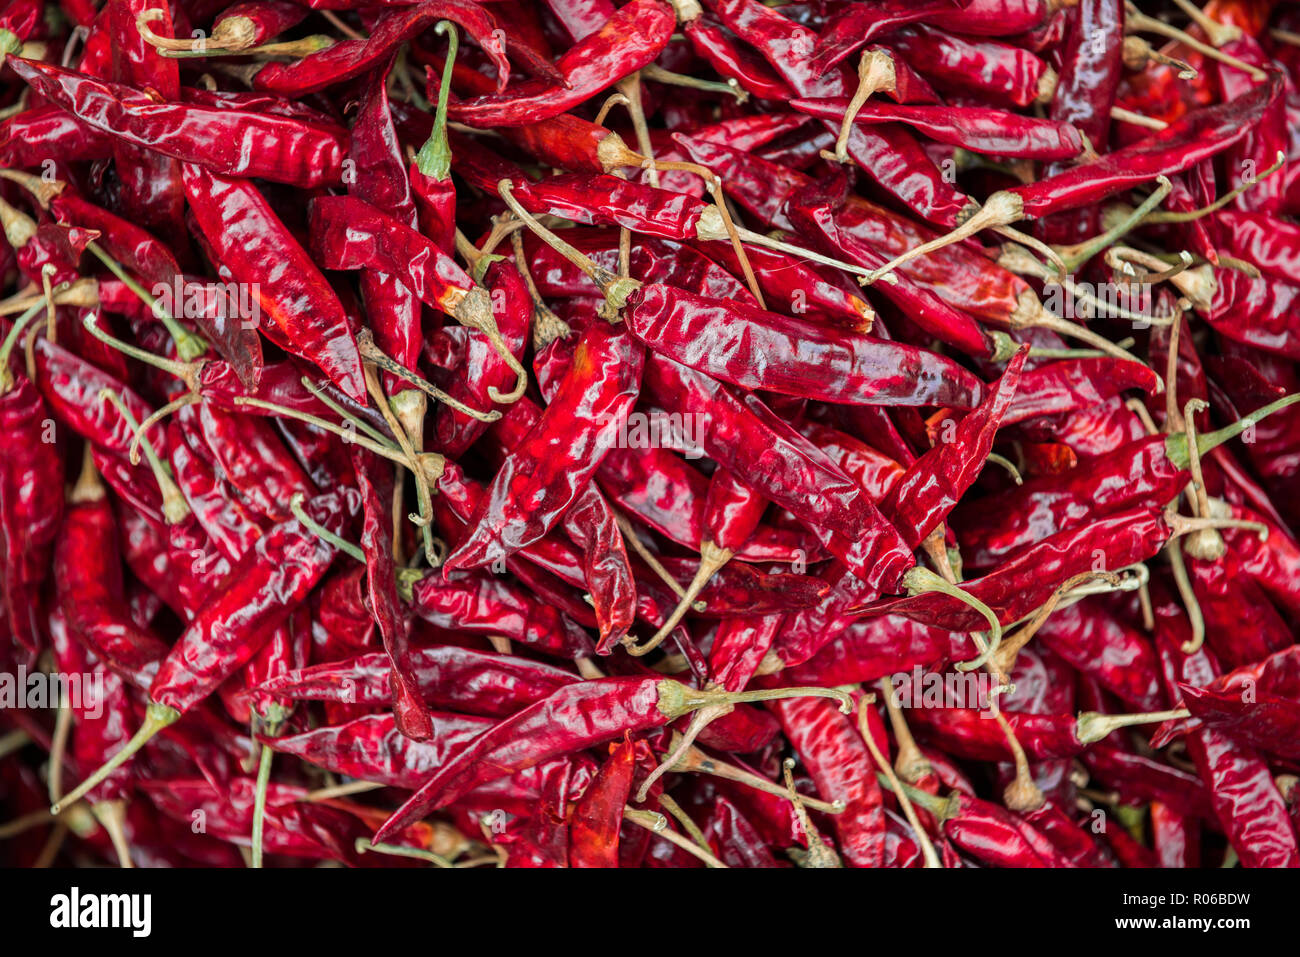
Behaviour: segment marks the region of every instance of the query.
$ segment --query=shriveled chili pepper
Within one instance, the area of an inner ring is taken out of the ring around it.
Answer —
[[[348,397],[364,401],[366,394],[357,344],[336,295],[306,253],[271,210],[263,195],[249,182],[222,177],[189,163],[184,166],[186,197],[206,239],[238,281],[253,285],[261,308],[270,320],[258,328],[288,351],[317,364]]]
[[[377,831],[376,840],[380,840],[431,810],[449,803],[457,795],[478,785],[535,764],[557,754],[595,745],[623,734],[657,728],[685,714],[710,705],[787,696],[796,692],[771,691],[730,693],[695,691],[675,681],[652,678],[606,678],[587,681],[560,690],[483,733],[433,776]],[[818,689],[817,695],[842,699],[842,693]]]
[[[453,105],[450,110],[451,118],[475,127],[513,126],[545,119],[562,113],[653,60],[667,43],[675,22],[671,8],[658,0],[633,0],[612,14],[597,30],[578,40],[554,65],[563,79],[559,82],[529,80],[521,82],[513,92],[475,97]]]
[[[511,74],[503,37],[495,34],[495,25],[487,12],[461,0],[424,0],[414,6],[389,10],[382,15],[367,38],[341,41],[292,63],[271,63],[259,70],[253,79],[256,89],[297,97],[355,77],[385,61],[396,49],[437,21],[450,20],[460,24],[475,38],[481,49],[491,57],[498,70],[498,88],[503,90]]]

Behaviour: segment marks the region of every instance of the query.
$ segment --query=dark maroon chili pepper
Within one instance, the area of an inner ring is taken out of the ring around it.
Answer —
[[[337,297],[306,253],[271,210],[264,197],[250,182],[223,178],[191,164],[184,165],[186,196],[205,238],[237,280],[256,289],[260,309],[269,318],[257,327],[282,348],[318,365],[346,395],[364,402],[366,393],[357,344]]]
[[[1130,752],[1108,740],[1091,744],[1081,757],[1092,777],[1103,786],[1117,790],[1130,802],[1159,801],[1181,813],[1197,819],[1209,820],[1213,816],[1206,787],[1195,773],[1183,770],[1162,762],[1157,758]]]
[[[480,96],[451,105],[450,115],[454,120],[476,127],[514,126],[550,118],[566,111],[654,60],[668,42],[676,21],[671,8],[659,0],[633,0],[618,10],[596,31],[580,39],[562,55],[555,65],[564,80],[559,83],[535,80],[523,81],[503,94]]]
[[[1186,747],[1209,791],[1215,815],[1245,867],[1300,867],[1300,848],[1285,805],[1270,775],[1266,761],[1253,748],[1235,743],[1221,731],[1205,727],[1187,736]],[[1156,641],[1163,667],[1163,678],[1170,698],[1175,698],[1182,683],[1202,687],[1213,682],[1219,670],[1209,651],[1203,648],[1189,655],[1182,651],[1191,630],[1179,608],[1153,592],[1157,624]]]
[[[861,124],[900,122],[934,140],[978,152],[1011,157],[1045,160],[1077,159],[1085,150],[1084,142],[1077,129],[1066,122],[1039,120],[989,108],[912,106],[868,103],[855,112],[855,122]],[[789,101],[792,107],[809,115],[831,120],[843,118],[850,102],[844,98],[826,99],[796,99]]]
[[[300,801],[307,794],[303,789],[273,784],[267,800],[263,840],[266,852],[301,858],[355,862],[354,840],[362,830],[352,818],[337,809]],[[249,839],[254,811],[255,782],[252,778],[236,777],[229,782],[228,789],[219,789],[203,779],[165,779],[139,782],[143,791],[159,810],[181,822],[193,822],[192,813],[201,812],[209,834],[237,844],[245,844]]]
[[[416,5],[400,9],[391,8],[383,13],[367,39],[344,40],[292,63],[270,63],[257,72],[252,82],[256,89],[291,97],[299,97],[355,77],[382,64],[401,46],[439,20],[449,20],[461,25],[492,60],[498,71],[498,90],[504,89],[510,76],[503,35],[497,35],[495,24],[489,14],[475,4],[454,0],[424,0]]]
[[[346,147],[346,133],[337,127],[249,111],[211,109],[195,104],[158,103],[144,92],[122,85],[101,82],[72,71],[13,57],[8,62],[35,92],[68,110],[88,125],[142,149],[153,150],[181,161],[200,165],[216,174],[262,178],[308,188],[340,182]]]

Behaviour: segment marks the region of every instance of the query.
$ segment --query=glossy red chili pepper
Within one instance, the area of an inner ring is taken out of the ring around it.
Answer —
[[[636,752],[629,735],[624,740],[614,747],[589,787],[574,809],[569,826],[569,865],[573,867],[618,867],[619,834],[632,785]]]
[[[839,850],[847,861],[855,866],[876,867],[884,865],[885,823],[882,791],[877,781],[874,761],[850,717],[843,714],[829,701],[792,699],[776,702],[773,706],[781,722],[784,733],[825,799],[845,801],[844,810],[833,817],[835,831],[839,838]]]
[[[106,493],[92,468],[87,468],[69,496],[54,553],[54,577],[58,603],[72,639],[85,643],[98,658],[133,685],[146,688],[151,684],[169,647],[159,637],[135,626],[123,601],[123,576],[117,548],[114,517]]]
[[[972,203],[945,179],[910,134],[898,127],[854,127],[846,149],[863,172],[906,207],[917,210],[923,218],[942,226],[954,226]],[[756,0],[709,0],[707,5],[729,29],[760,52],[801,97],[849,96],[854,88],[841,70],[824,73],[816,63],[816,34]]]
[[[560,57],[555,66],[563,79],[558,83],[543,81],[523,81],[511,92],[476,97],[451,105],[451,119],[477,127],[514,126],[550,118],[566,111],[619,80],[649,64],[667,44],[676,21],[670,6],[657,0],[633,0],[613,13],[596,31],[582,37]]]
[[[389,10],[382,14],[367,38],[341,41],[291,63],[271,63],[257,72],[252,82],[256,89],[293,97],[299,97],[355,77],[383,63],[395,50],[439,20],[451,20],[464,28],[498,68],[498,89],[504,89],[511,74],[503,37],[495,33],[496,25],[486,11],[474,4],[455,0],[424,0],[414,6]]]
[[[238,667],[247,662],[270,636],[269,630],[293,610],[322,577],[334,555],[335,547],[311,534],[295,518],[271,528],[243,561],[232,569],[228,587],[199,612],[167,656],[150,686],[150,698],[158,704],[182,712],[198,703]],[[337,535],[357,507],[356,494],[348,491],[333,491],[312,498],[304,505],[310,518]]]
[[[909,547],[915,548],[944,520],[976,479],[983,468],[1004,415],[1013,405],[1029,350],[1022,348],[1008,365],[997,386],[979,406],[967,415],[928,452],[909,466],[881,503],[881,509],[891,520]]]
[[[451,646],[413,649],[408,659],[421,698],[433,707],[492,717],[504,717],[579,679],[576,675],[554,666],[517,657],[487,653]],[[333,701],[371,707],[388,703],[391,693],[388,685],[389,659],[385,653],[372,653],[316,665],[274,677],[258,686],[260,691],[296,700]]]
[[[845,334],[823,324],[708,298],[666,286],[652,284],[639,287],[630,296],[624,316],[628,330],[656,353],[716,378],[750,390],[760,389],[833,402],[973,407],[982,391],[977,381],[957,365],[924,350],[857,334]]]
[[[158,103],[146,93],[124,85],[101,82],[67,69],[12,57],[8,62],[36,93],[70,111],[89,126],[142,149],[153,150],[183,162],[197,164],[215,174],[262,178],[308,188],[340,182],[346,149],[346,133],[337,127],[258,112],[208,108],[197,104]]]
[[[868,103],[855,113],[855,122],[864,125],[900,122],[934,140],[980,153],[1040,160],[1064,160],[1078,158],[1084,151],[1084,142],[1077,129],[1067,121],[1039,120],[988,108],[911,106]],[[795,99],[790,102],[791,107],[813,116],[833,120],[843,117],[848,107],[848,100],[842,97],[827,99]]]
[[[1206,727],[1187,736],[1187,749],[1209,790],[1214,813],[1245,867],[1300,867],[1300,848],[1285,805],[1269,773],[1267,763],[1253,748],[1235,743],[1222,732]],[[1171,699],[1178,697],[1179,685],[1205,686],[1217,677],[1218,667],[1205,648],[1189,655],[1180,650],[1191,632],[1176,606],[1154,593],[1157,648],[1162,660],[1164,684]]]
[[[277,344],[319,366],[346,395],[364,402],[366,393],[358,348],[338,298],[306,253],[271,210],[262,194],[249,182],[223,178],[189,163],[184,168],[186,196],[204,237],[236,279],[255,288],[260,309],[268,314],[268,321],[257,327]]]

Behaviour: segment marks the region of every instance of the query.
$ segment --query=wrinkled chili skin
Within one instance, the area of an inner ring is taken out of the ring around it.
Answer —
[[[31,382],[24,376],[17,376],[12,387],[0,395],[0,440],[9,451],[0,462],[0,542],[4,574],[4,603],[11,633],[31,652],[38,651],[41,645],[36,594],[46,577],[51,551],[57,534],[63,508],[61,455],[57,446],[48,440],[48,408]]]
[[[951,524],[962,544],[963,558],[973,567],[990,568],[1037,541],[1101,516],[1133,506],[1167,504],[1191,478],[1187,469],[1178,469],[1167,454],[1165,436],[1153,436],[1130,443],[1061,476],[1047,476],[1028,480],[1022,485],[981,501],[980,510],[957,508]]]
[[[516,657],[493,654],[452,646],[414,649],[410,655],[411,670],[422,698],[432,707],[491,717],[505,717],[578,679],[575,675],[557,667]],[[367,706],[384,705],[389,699],[388,677],[390,666],[386,653],[374,652],[335,662],[327,662],[274,677],[263,684],[261,690],[297,700],[348,701]]]
[[[250,182],[225,178],[191,164],[183,165],[187,201],[203,233],[237,280],[256,287],[263,320],[258,328],[277,344],[319,366],[346,395],[364,402],[366,395],[359,351],[338,298],[312,260],[280,222],[263,197]]]
[[[318,123],[248,111],[212,109],[195,104],[158,103],[143,92],[121,85],[98,81],[73,71],[12,57],[8,62],[35,92],[65,108],[96,130],[188,163],[195,163],[221,175],[263,178],[306,188],[340,183],[348,138],[344,130]]]
[[[550,118],[564,112],[655,59],[668,41],[676,22],[672,8],[659,0],[633,0],[618,10],[597,30],[575,43],[555,64],[563,79],[562,84],[539,81],[524,81],[511,93],[475,97],[452,105],[448,113],[452,119],[476,127],[514,126]]]
[[[485,731],[423,784],[413,797],[387,820],[377,833],[377,840],[433,809],[450,803],[456,796],[491,780],[534,765],[554,755],[594,745],[626,733],[634,733],[662,726],[669,718],[659,707],[660,694],[658,678],[597,678],[561,690]]]
[[[1022,201],[1025,216],[1032,218],[1096,203],[1109,196],[1160,175],[1181,172],[1229,148],[1246,134],[1252,123],[1280,93],[1281,83],[1276,77],[1240,99],[1194,111],[1164,129],[1157,131],[1135,144],[1109,153],[1094,161],[1062,172],[1031,185],[1013,187],[1010,191]]]
[[[629,300],[625,318],[628,329],[654,351],[715,378],[749,389],[763,389],[833,402],[874,402],[893,405],[948,405],[969,409],[982,391],[978,382],[957,365],[925,351],[856,334],[843,334],[821,324],[721,302],[655,284],[640,287]]]
[[[553,527],[598,467],[605,453],[614,445],[619,422],[629,412],[639,392],[645,353],[630,335],[602,324],[587,328],[575,353],[574,362],[537,424],[507,458],[474,514],[472,535],[448,560],[443,569],[469,568],[487,564],[537,540]]]
[[[503,88],[510,74],[503,37],[495,35],[495,23],[487,13],[476,5],[458,0],[424,0],[416,5],[404,8],[391,8],[384,12],[367,38],[344,40],[291,63],[272,63],[257,72],[252,83],[256,89],[293,97],[300,97],[352,78],[384,62],[399,46],[440,20],[451,20],[466,30],[492,59],[499,70],[498,85]]]
[[[1235,743],[1223,733],[1206,727],[1186,737],[1187,750],[1209,790],[1214,813],[1245,867],[1300,867],[1300,849],[1285,806],[1262,757],[1252,748]],[[1205,648],[1188,655],[1179,650],[1191,631],[1175,606],[1163,600],[1159,593],[1153,594],[1157,621],[1157,648],[1161,658],[1163,679],[1170,698],[1176,698],[1179,682],[1202,686],[1217,678],[1218,666]]]
[[[295,518],[269,529],[246,558],[232,569],[229,585],[200,611],[165,658],[149,689],[153,701],[183,712],[194,706],[240,665],[248,661],[270,636],[270,629],[283,620],[323,576],[335,554],[334,546],[311,535]],[[310,518],[339,535],[358,506],[355,492],[336,491],[317,496],[304,504]]]

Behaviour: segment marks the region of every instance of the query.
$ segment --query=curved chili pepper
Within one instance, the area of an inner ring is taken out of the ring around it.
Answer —
[[[498,71],[498,89],[504,89],[511,74],[503,37],[496,34],[493,19],[475,4],[454,0],[423,0],[416,5],[402,9],[391,9],[382,14],[367,39],[343,40],[289,64],[271,63],[259,70],[252,81],[256,89],[293,97],[300,97],[352,78],[383,63],[395,50],[439,20],[450,20],[462,26],[492,60]]]
[[[671,8],[658,0],[633,0],[618,10],[595,31],[580,39],[562,55],[555,65],[563,80],[558,84],[545,81],[526,81],[518,85],[514,92],[476,97],[452,105],[449,112],[452,119],[477,127],[513,126],[550,118],[568,110],[652,61],[666,45],[676,21]]]

